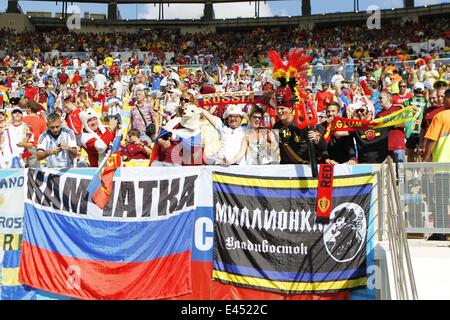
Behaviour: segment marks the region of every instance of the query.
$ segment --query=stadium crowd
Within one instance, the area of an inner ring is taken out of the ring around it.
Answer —
[[[396,162],[413,161],[429,161],[450,162],[450,92],[448,88],[450,72],[446,63],[436,63],[436,58],[445,58],[445,50],[413,53],[405,44],[433,38],[448,38],[446,20],[435,20],[422,24],[405,24],[396,33],[363,30],[358,27],[324,28],[308,32],[298,29],[269,31],[261,29],[236,34],[182,35],[171,31],[145,32],[137,34],[82,34],[43,32],[15,34],[7,30],[0,30],[4,45],[0,67],[0,168],[19,166],[34,167],[45,166],[50,167],[99,166],[108,153],[115,138],[122,135],[121,152],[124,161],[151,161],[152,165],[257,164],[306,164],[313,160],[319,163],[381,163],[390,154]],[[307,74],[309,80],[307,105],[318,112],[318,124],[308,129],[298,129],[294,118],[295,95],[273,78],[266,54],[273,49],[285,54],[293,47],[305,47],[313,58]],[[323,136],[329,123],[337,116],[366,120],[385,116],[411,105],[421,110],[416,122],[401,126],[353,132],[336,132],[327,143]],[[202,95],[221,92],[254,94],[259,93],[262,98],[254,103],[205,105],[198,108]],[[336,66],[332,77],[324,77],[323,68],[328,63]],[[85,58],[61,54],[68,51],[87,52]],[[110,54],[117,51],[132,53],[127,58]],[[150,51],[141,59],[135,50]]]

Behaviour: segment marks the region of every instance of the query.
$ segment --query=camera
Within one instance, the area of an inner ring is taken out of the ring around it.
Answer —
[[[116,114],[114,115],[108,115],[104,117],[104,122],[109,122],[111,118],[112,119],[116,119],[118,121],[118,125],[121,125],[121,116],[120,114]]]

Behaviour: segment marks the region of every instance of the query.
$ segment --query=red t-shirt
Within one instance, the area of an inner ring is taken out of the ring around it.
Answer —
[[[39,97],[37,102],[41,104],[43,103],[47,103],[47,99],[48,99],[47,93],[43,93],[45,94],[39,95]]]
[[[442,107],[430,107],[424,110],[423,119],[420,127],[426,131],[429,127],[430,126],[434,116],[442,111],[446,110]]]
[[[68,127],[74,131],[75,135],[79,135],[81,133],[82,129],[82,123],[79,115],[82,110],[79,108],[76,109],[68,114],[66,118],[66,122]]]
[[[158,148],[158,160],[162,162],[170,163],[181,164],[183,159],[181,149],[179,153],[176,153],[172,152],[175,146],[179,144],[179,142],[177,141],[172,141],[170,147],[166,149],[165,149],[161,147]]]
[[[360,82],[360,84],[363,89],[365,95],[371,95],[373,90],[369,89],[368,84],[366,80],[364,80]]]
[[[316,96],[317,106],[317,112],[321,112],[326,109],[327,104],[333,102],[333,95],[331,92],[325,91],[319,91]]]
[[[30,101],[35,100],[37,96],[38,90],[36,87],[32,86],[30,87],[26,86],[25,89],[24,97],[27,97]]]
[[[86,152],[88,155],[88,159],[91,167],[98,167],[99,165],[99,154],[97,149],[95,146],[96,139],[92,138],[86,142],[86,147],[84,148]],[[111,132],[108,127],[102,135],[99,129],[96,133],[101,139],[104,143],[108,145],[112,142],[115,137],[115,132]]]
[[[69,79],[69,75],[66,73],[62,74],[64,73],[59,73],[58,76],[59,83],[62,85],[66,84]]]
[[[400,150],[405,150],[405,135],[404,128],[399,128],[391,127],[389,131],[388,138],[388,149],[389,151]],[[377,118],[383,117],[393,113],[402,109],[402,107],[398,106],[393,106],[387,110],[383,110],[377,114]]]
[[[149,159],[149,156],[146,151],[144,147],[136,144],[135,143],[132,143],[128,144],[122,148],[123,155],[127,155],[128,160],[134,160]],[[146,141],[141,141],[147,146],[148,146],[148,142]]]
[[[39,138],[42,133],[47,130],[47,128],[46,121],[42,118],[36,115],[28,115],[23,117],[22,121],[25,123],[29,126],[34,138],[33,144],[35,148],[36,147],[38,143]]]
[[[72,83],[78,83],[81,79],[81,77],[77,74],[75,74],[72,79]]]
[[[414,96],[414,95],[410,93],[407,93],[403,96],[402,96],[399,94],[394,95],[393,98],[393,105],[396,106],[400,106],[402,107],[404,102],[407,100],[408,100]]]

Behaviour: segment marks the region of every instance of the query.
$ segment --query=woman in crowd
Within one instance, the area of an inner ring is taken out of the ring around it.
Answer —
[[[247,134],[242,142],[240,152],[234,157],[226,162],[229,164],[235,164],[240,163],[242,158],[245,157],[245,165],[260,165],[275,164],[279,163],[279,153],[278,140],[272,130],[262,127],[263,119],[263,110],[255,106],[249,117],[249,125]]]

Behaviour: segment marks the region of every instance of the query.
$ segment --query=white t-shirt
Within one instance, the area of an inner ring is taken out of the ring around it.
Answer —
[[[245,127],[241,126],[235,129],[233,129],[222,124],[222,126],[218,129],[220,137],[221,142],[221,146],[218,152],[217,157],[216,164],[222,164],[222,160],[224,156],[229,160],[235,157],[239,153],[242,143],[242,142],[246,135],[246,131]],[[244,156],[239,164],[245,164],[245,158]]]
[[[70,128],[66,127],[62,127],[60,133],[56,138],[51,134],[49,130],[43,132],[39,138],[37,149],[47,151],[53,148],[57,147],[62,143],[68,144],[70,148],[76,148],[77,144],[75,134]],[[47,167],[56,168],[67,168],[74,167],[74,159],[69,155],[68,151],[64,150],[55,155],[54,154],[47,156]]]
[[[122,82],[118,81],[116,81],[115,83],[114,81],[113,88],[117,89],[117,96],[121,98],[123,97],[123,86]]]
[[[108,107],[108,115],[113,115],[120,114],[120,113],[123,103],[122,99],[118,97],[114,96],[109,96],[105,101],[105,103]]]
[[[340,84],[341,82],[345,80],[343,76],[340,74],[336,74],[332,76],[331,82],[334,86],[335,85],[338,83]]]
[[[106,85],[107,81],[107,79],[103,74],[99,73],[100,74],[95,75],[94,80],[96,89],[99,90],[104,89]]]
[[[28,139],[28,142],[34,142],[33,135],[31,132],[29,127],[24,122],[17,126],[11,123],[6,129],[3,134],[4,136],[3,142],[0,148],[3,154],[2,157],[2,161],[8,169],[11,165],[13,157],[17,157],[21,158],[22,154],[25,150],[23,147],[18,147],[17,144],[21,142],[25,139]]]

